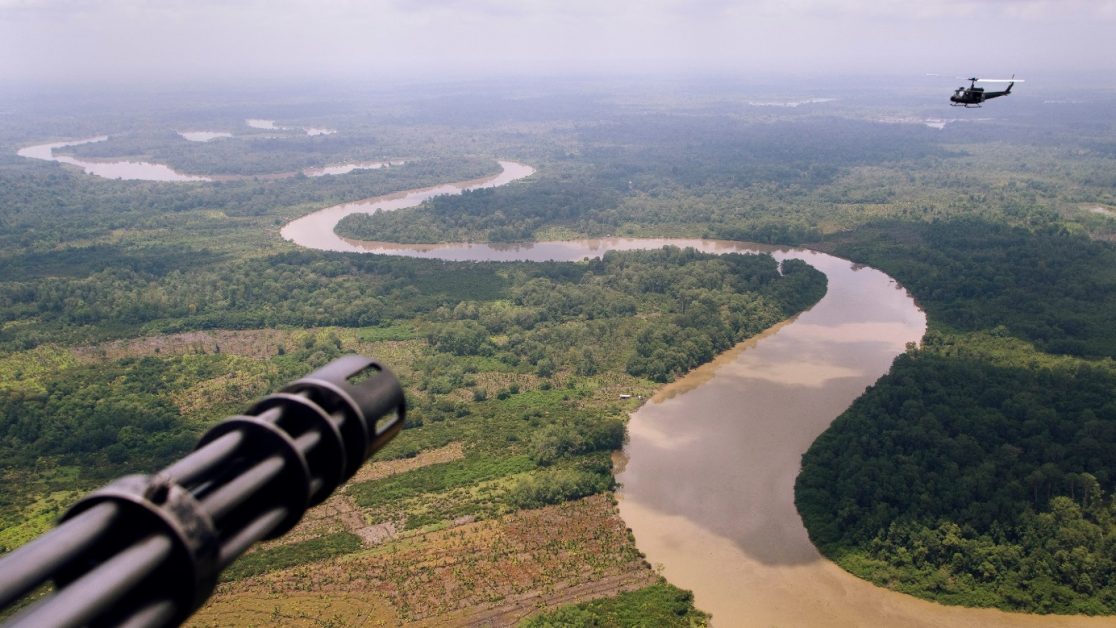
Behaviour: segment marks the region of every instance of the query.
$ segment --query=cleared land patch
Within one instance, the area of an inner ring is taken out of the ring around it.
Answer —
[[[648,586],[658,578],[638,553],[609,495],[597,495],[580,500],[533,510],[519,511],[494,520],[474,522],[430,531],[412,533],[370,549],[219,585],[211,602],[195,616],[196,625],[210,625],[221,621],[221,613],[238,606],[237,601],[288,595],[328,595],[335,599],[336,614],[345,612],[349,600],[384,600],[402,622],[467,624],[486,623],[505,624],[542,609]]]

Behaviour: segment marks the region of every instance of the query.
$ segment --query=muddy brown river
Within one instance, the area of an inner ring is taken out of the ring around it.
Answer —
[[[27,158],[58,162],[79,167],[88,174],[110,179],[155,181],[168,182],[189,182],[212,181],[207,177],[182,174],[163,164],[138,161],[118,160],[101,160],[81,159],[66,155],[57,155],[53,152],[58,149],[85,144],[106,141],[109,136],[99,136],[85,139],[50,143],[25,147],[17,151],[17,155]]]
[[[889,369],[892,359],[923,334],[926,320],[906,292],[884,273],[823,254],[800,251],[778,251],[775,256],[802,258],[828,275],[828,293],[812,309],[760,337],[738,347],[669,386],[631,416],[625,466],[620,473],[620,514],[633,530],[639,548],[670,582],[694,592],[697,607],[712,613],[715,626],[1113,626],[1112,618],[1045,617],[939,605],[883,589],[850,575],[820,555],[809,540],[793,502],[793,489],[802,456],[816,437],[868,387]]]
[[[712,613],[715,626],[983,626],[1114,626],[1113,618],[1035,616],[939,605],[883,589],[852,576],[818,554],[809,540],[793,503],[793,487],[802,454],[824,429],[890,367],[893,358],[922,336],[927,321],[908,294],[884,273],[818,252],[715,240],[614,238],[507,245],[471,244],[406,245],[348,240],[333,233],[338,221],[347,215],[413,207],[434,196],[511,183],[535,172],[525,164],[502,160],[500,175],[409,191],[323,209],[285,225],[281,236],[301,246],[322,250],[475,261],[572,261],[602,255],[605,251],[657,248],[666,245],[692,247],[709,253],[770,252],[778,259],[802,259],[828,275],[828,293],[810,310],[729,351],[665,388],[630,417],[630,438],[618,468],[620,513],[634,532],[637,546],[670,582],[694,592],[697,607]],[[21,156],[74,163],[97,175],[90,163],[53,156],[53,149],[81,142],[66,142],[21,149]]]
[[[354,212],[388,211],[416,205],[435,195],[509,183],[534,172],[522,163],[501,162],[505,171],[496,177],[413,191],[326,209],[291,223],[281,231],[284,237],[309,248],[463,261],[571,261],[600,256],[606,251],[656,248],[666,245],[693,247],[709,253],[770,252],[778,259],[802,259],[828,275],[828,293],[809,311],[729,351],[665,388],[633,414],[629,423],[630,438],[618,468],[620,514],[633,530],[637,546],[670,582],[694,592],[696,606],[713,614],[714,626],[1006,626],[1113,626],[1112,618],[1036,616],[940,605],[877,587],[847,573],[820,555],[810,542],[793,502],[793,488],[802,455],[826,427],[889,368],[893,358],[923,335],[927,321],[907,292],[886,274],[823,253],[716,240],[615,238],[499,245],[463,243],[412,245],[344,239],[331,231],[342,217]]]
[[[56,149],[109,140],[108,135],[89,138],[33,145],[19,149],[16,154],[25,158],[52,161],[79,167],[87,174],[109,179],[182,183],[245,179],[252,178],[252,175],[224,175],[202,176],[181,173],[164,164],[120,159],[82,159],[64,154],[55,154]],[[302,169],[302,174],[313,177],[346,174],[359,170],[377,169],[401,165],[406,161],[398,159],[372,162],[352,162]],[[215,131],[179,131],[178,135],[191,142],[205,142],[232,137],[232,133]],[[279,172],[256,176],[267,178],[285,178],[295,176],[298,172]],[[303,129],[310,135],[333,134],[329,129]]]

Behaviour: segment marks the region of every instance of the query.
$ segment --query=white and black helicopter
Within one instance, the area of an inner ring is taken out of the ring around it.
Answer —
[[[1015,82],[1025,82],[1021,80],[1016,80],[1013,75],[1011,79],[984,79],[973,77],[966,79],[970,81],[970,87],[959,86],[950,98],[951,106],[980,107],[984,101],[1002,96],[1009,95]],[[982,87],[977,87],[975,82],[994,83],[1008,83],[1007,89],[1002,91],[987,91]]]

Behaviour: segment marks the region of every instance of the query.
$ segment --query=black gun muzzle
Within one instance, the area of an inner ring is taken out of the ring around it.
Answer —
[[[338,359],[256,403],[244,414],[229,418],[206,433],[192,453],[154,475],[127,475],[84,497],[63,516],[60,525],[0,560],[0,610],[7,607],[52,579],[56,590],[12,619],[9,626],[168,625],[182,622],[208,598],[220,572],[258,540],[278,537],[294,526],[308,508],[321,502],[402,429],[406,402],[397,378],[377,362],[351,354]]]

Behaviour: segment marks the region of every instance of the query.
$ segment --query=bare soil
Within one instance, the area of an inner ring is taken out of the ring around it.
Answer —
[[[506,625],[535,612],[567,603],[592,599],[647,586],[658,578],[636,549],[610,495],[601,495],[535,510],[521,511],[493,520],[455,524],[439,530],[406,534],[361,552],[220,585],[210,603],[198,613],[193,625],[212,625],[231,618],[230,610],[256,606],[272,613],[277,599],[305,600],[320,596],[334,601],[329,611],[342,618],[345,625],[374,625],[388,617],[390,609],[398,623],[421,625]],[[375,612],[348,607],[382,603]]]

